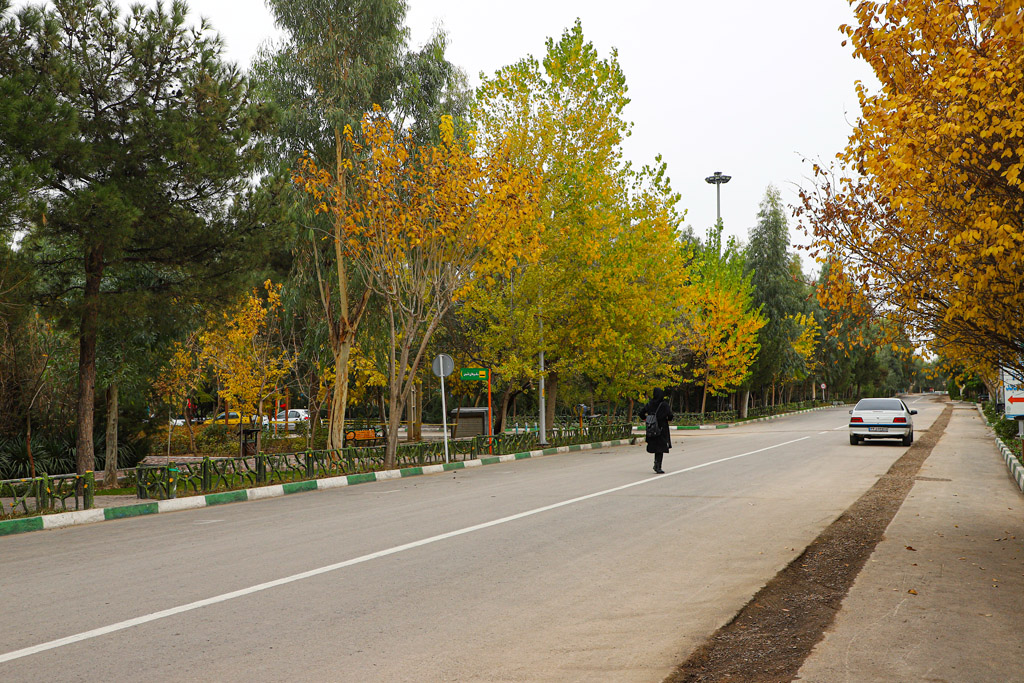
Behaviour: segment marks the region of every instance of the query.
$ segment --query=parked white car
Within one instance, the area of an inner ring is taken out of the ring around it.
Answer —
[[[310,418],[308,410],[304,409],[290,409],[286,411],[280,411],[275,417],[271,425],[275,426],[279,429],[285,429],[293,432],[298,424],[308,424]]]
[[[860,400],[850,412],[849,433],[850,445],[858,445],[862,440],[873,439],[901,439],[903,446],[910,446],[913,441],[913,415],[917,414],[917,410],[911,410],[900,398],[866,398]]]

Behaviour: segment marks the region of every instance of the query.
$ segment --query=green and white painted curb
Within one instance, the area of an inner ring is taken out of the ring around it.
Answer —
[[[842,406],[820,406],[814,408],[745,420],[732,423],[728,423],[712,425],[669,425],[670,430],[715,430],[741,426],[758,422],[768,421],[790,416],[834,408]],[[643,428],[634,428],[633,432],[639,434],[643,433]]]
[[[1014,454],[1009,450],[997,435],[994,440],[1007,466],[1010,475],[1022,492],[1024,492],[1024,467]],[[977,408],[982,420],[991,427],[979,404]]]
[[[617,440],[557,447],[505,455],[493,456],[464,461],[295,482],[248,489],[165,500],[143,502],[133,505],[77,511],[0,521],[0,536],[47,529],[55,529],[102,521],[206,507],[229,503],[264,499],[308,491],[332,489],[358,484],[430,474],[570,452],[636,444],[634,439]]]

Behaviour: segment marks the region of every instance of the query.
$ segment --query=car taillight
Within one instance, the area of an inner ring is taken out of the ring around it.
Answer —
[[[863,422],[863,418],[859,417],[852,417],[850,421],[853,423],[861,423]]]
[[[906,423],[906,418],[904,417],[898,417],[894,418],[894,423]]]

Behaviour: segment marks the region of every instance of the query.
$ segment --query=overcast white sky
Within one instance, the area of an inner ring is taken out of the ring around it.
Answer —
[[[624,153],[638,167],[662,153],[689,224],[701,235],[715,220],[715,188],[703,179],[718,169],[733,179],[722,187],[722,215],[727,233],[746,239],[767,186],[775,183],[787,203],[797,203],[796,187],[811,174],[806,158],[829,160],[843,147],[858,110],[854,81],[875,82],[865,63],[853,59],[837,28],[853,16],[845,0],[725,0],[717,2],[634,0],[408,0],[412,47],[423,45],[438,24],[450,35],[449,59],[466,71],[475,86],[480,72],[490,73],[529,54],[542,57],[546,37],[557,37],[579,17],[586,36],[604,56],[617,47],[632,101],[625,114],[635,124]],[[275,35],[274,23],[262,0],[190,0],[192,15],[206,17],[226,40],[228,57],[247,68],[260,44]],[[791,219],[791,240],[806,242]]]

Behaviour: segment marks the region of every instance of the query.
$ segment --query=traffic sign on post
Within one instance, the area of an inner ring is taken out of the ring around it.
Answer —
[[[432,368],[434,374],[439,377],[445,377],[451,374],[454,370],[454,362],[452,358],[446,354],[439,354],[433,359]]]
[[[488,369],[484,368],[460,368],[460,379],[464,381],[480,381],[489,379]]]
[[[1008,418],[1024,418],[1024,380],[1015,373],[1003,368],[1002,377],[1005,405],[1005,416]]]
[[[491,380],[488,368],[460,368],[460,379],[464,381],[481,381],[486,380],[488,384],[488,409],[487,432],[488,436],[493,435],[491,407]]]

